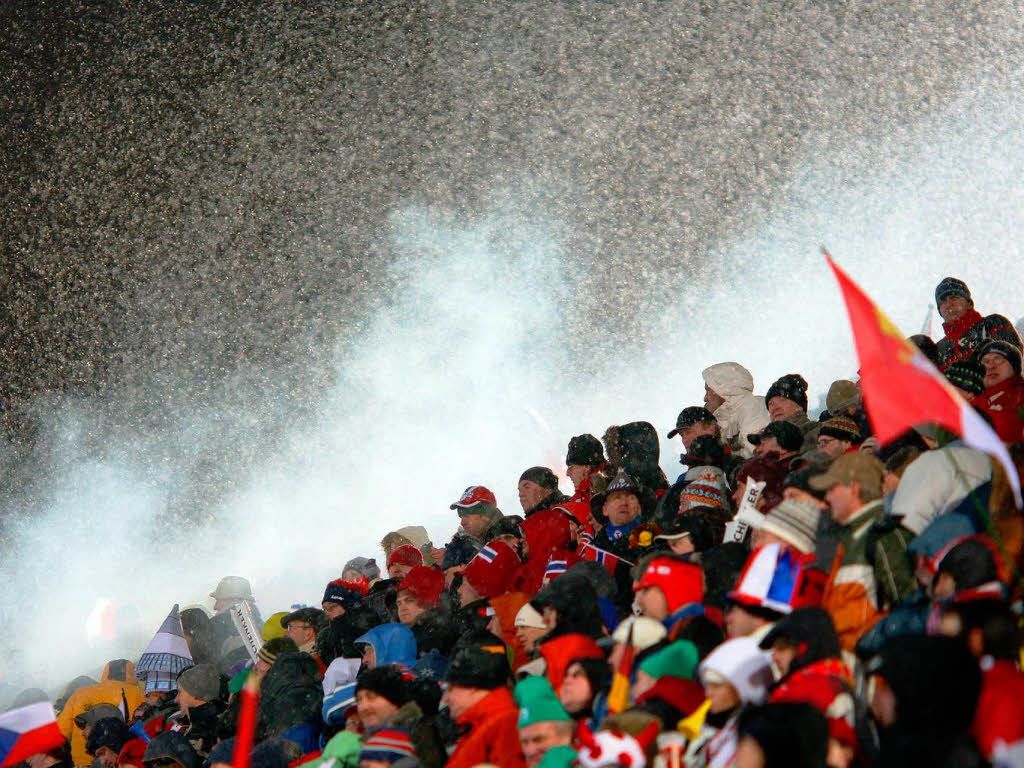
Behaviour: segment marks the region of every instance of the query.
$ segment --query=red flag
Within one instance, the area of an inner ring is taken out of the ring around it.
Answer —
[[[867,296],[833,261],[826,249],[821,248],[838,281],[847,309],[860,365],[861,385],[866,411],[879,442],[885,444],[916,425],[933,423],[959,435],[967,445],[995,456],[1005,469],[1010,480],[1018,507],[1022,506],[1019,476],[1005,446],[996,434],[932,364],[893,324]]]
[[[251,761],[251,753],[254,745],[259,696],[259,680],[254,671],[250,670],[248,676],[240,694],[241,698],[236,736],[232,756],[232,768],[249,768]]]

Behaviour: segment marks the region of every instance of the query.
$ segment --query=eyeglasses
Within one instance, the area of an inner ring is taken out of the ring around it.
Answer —
[[[286,628],[286,632],[293,629],[312,629],[312,625],[306,623],[298,622],[294,622],[290,622]]]

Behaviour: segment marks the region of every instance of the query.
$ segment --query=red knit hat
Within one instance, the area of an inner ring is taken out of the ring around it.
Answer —
[[[499,540],[492,540],[477,552],[464,571],[463,576],[482,597],[490,598],[503,594],[508,591],[516,573],[522,564],[519,558],[511,547]]]
[[[416,547],[410,544],[405,544],[396,548],[387,559],[387,567],[389,569],[395,565],[419,566],[423,565],[423,555]]]
[[[444,574],[440,569],[421,565],[413,567],[398,586],[398,591],[407,590],[421,606],[434,606],[439,604],[440,597],[444,589]]]
[[[703,575],[700,567],[693,563],[665,556],[652,558],[634,591],[649,587],[659,587],[665,597],[669,614],[673,613],[684,605],[702,602],[704,596],[703,589]]]

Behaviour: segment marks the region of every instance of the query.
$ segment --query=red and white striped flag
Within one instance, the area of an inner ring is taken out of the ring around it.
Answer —
[[[58,726],[51,702],[38,702],[0,714],[0,768],[12,766],[25,760],[30,756],[42,753],[60,746],[66,741]]]

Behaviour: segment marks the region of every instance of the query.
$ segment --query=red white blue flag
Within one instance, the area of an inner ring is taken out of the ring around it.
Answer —
[[[606,570],[613,574],[619,562],[624,562],[631,566],[633,564],[591,544],[585,544],[579,550],[579,555],[581,560],[595,561],[604,566]]]
[[[38,702],[0,714],[0,768],[5,768],[21,762],[33,755],[43,753],[62,745],[66,741],[58,726],[52,705],[48,702]]]

